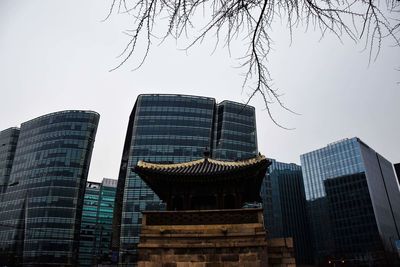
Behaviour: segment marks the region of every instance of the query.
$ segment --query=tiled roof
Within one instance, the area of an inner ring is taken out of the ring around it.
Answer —
[[[251,168],[254,166],[268,164],[268,159],[265,158],[265,156],[260,155],[253,158],[245,160],[237,161],[222,161],[209,158],[204,158],[197,160],[183,163],[169,164],[150,163],[140,160],[133,170],[136,172],[146,172],[163,174],[167,175],[190,176],[199,176],[219,174],[224,174],[234,172]]]

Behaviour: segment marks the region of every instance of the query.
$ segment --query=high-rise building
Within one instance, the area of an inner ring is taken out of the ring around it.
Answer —
[[[8,184],[9,178],[11,171],[13,160],[14,160],[15,152],[19,135],[19,128],[12,127],[14,128],[9,128],[0,132],[0,194],[5,191]]]
[[[268,238],[280,238],[293,237],[296,260],[296,264],[308,264],[312,263],[312,257],[310,243],[311,242],[307,216],[306,203],[301,166],[293,163],[287,163],[279,162],[274,159],[269,159],[271,164],[264,179],[261,191],[261,196],[263,200],[264,214],[264,223],[267,230],[268,228]]]
[[[88,267],[99,264],[111,264],[111,243],[112,223],[116,189],[117,185],[117,180],[103,178],[102,183],[92,182],[87,182],[84,199],[82,217],[80,234],[79,255],[79,266]]]
[[[223,160],[239,160],[253,157],[257,152],[257,145],[256,122],[255,111],[253,107],[226,100],[218,104],[217,103],[216,112],[214,116],[214,130],[213,128],[214,136],[212,150],[212,154],[213,158]]]
[[[399,187],[394,173],[392,164],[358,138],[351,138],[338,141],[320,149],[301,155],[305,190],[313,239],[313,247],[315,260],[319,264],[340,260],[349,261],[355,266],[360,265],[388,264],[396,260],[394,256],[395,249],[394,245],[395,241],[400,239],[399,231],[400,223],[400,196]]]
[[[8,266],[75,266],[78,254],[78,247],[83,198],[90,161],[99,118],[99,114],[91,111],[62,111],[42,116],[26,122],[21,125],[18,141],[7,188],[0,203],[0,261]]]
[[[99,205],[99,200],[101,183],[87,181],[82,210],[82,215],[80,232],[79,253],[79,266],[93,266],[94,261],[94,257],[96,257],[95,251],[97,223],[97,213]]]
[[[162,209],[164,207],[155,193],[132,170],[139,160],[144,160],[150,162],[161,162],[176,163],[189,161],[201,158],[206,149],[210,150],[211,156],[217,159],[242,159],[251,157],[258,154],[256,138],[255,111],[253,107],[229,101],[224,101],[218,105],[213,98],[195,96],[154,94],[155,95],[139,95],[130,117],[123,152],[119,176],[116,202],[113,239],[113,246],[119,250],[119,263],[129,263],[136,262],[136,249],[139,239],[141,220],[141,211]]]

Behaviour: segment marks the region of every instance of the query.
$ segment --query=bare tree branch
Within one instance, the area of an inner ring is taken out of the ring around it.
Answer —
[[[276,121],[271,111],[272,104],[275,103],[286,110],[293,112],[285,106],[277,89],[273,87],[271,76],[267,67],[267,61],[271,48],[272,39],[268,33],[271,29],[275,16],[285,21],[289,31],[291,39],[294,28],[300,26],[312,27],[320,31],[322,39],[328,33],[337,37],[340,42],[344,36],[356,42],[363,41],[369,53],[369,62],[376,60],[382,48],[382,40],[387,39],[393,40],[395,46],[400,47],[400,0],[394,0],[295,0],[112,0],[110,9],[105,19],[109,19],[113,13],[131,15],[134,19],[131,30],[126,32],[130,39],[120,56],[121,60],[111,71],[120,67],[131,58],[140,57],[136,69],[143,65],[149,53],[154,40],[161,40],[160,44],[170,36],[177,40],[183,37],[189,38],[190,41],[185,50],[189,49],[207,38],[215,39],[215,49],[222,41],[229,51],[231,42],[239,37],[244,37],[243,41],[248,45],[247,50],[239,60],[239,67],[243,68],[245,72],[242,89],[250,89],[247,104],[258,95],[264,100],[265,109],[273,122],[280,127],[285,128]],[[165,25],[165,31],[159,38],[154,29],[155,24]],[[146,43],[144,52],[138,51],[138,41]],[[200,16],[207,22],[201,26],[197,21]],[[198,33],[193,37],[189,37],[195,29]]]

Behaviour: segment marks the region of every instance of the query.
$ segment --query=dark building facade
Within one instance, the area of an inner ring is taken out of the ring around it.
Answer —
[[[0,194],[5,192],[7,185],[8,187],[9,178],[11,171],[12,165],[14,158],[18,139],[20,130],[14,127],[13,128],[9,128],[0,132]]]
[[[79,266],[91,266],[99,264],[111,264],[111,243],[112,223],[116,189],[117,185],[117,180],[104,178],[101,183],[93,182],[87,182],[84,200],[80,233],[79,256]]]
[[[311,240],[307,216],[306,202],[302,175],[301,166],[291,163],[287,163],[279,162],[273,159],[268,159],[272,162],[264,179],[261,194],[263,200],[264,214],[264,221],[266,229],[268,229],[268,238],[282,238],[291,237],[293,238],[296,260],[296,264],[308,264],[312,263],[312,252],[310,244]]]
[[[385,262],[374,261],[374,259],[383,259],[385,258],[383,245],[380,238],[371,200],[369,193],[367,181],[365,173],[358,173],[347,175],[325,180],[324,185],[326,193],[327,203],[329,216],[332,227],[333,244],[335,253],[333,256],[338,259],[353,259],[353,255],[366,255],[363,260],[368,264],[379,265],[384,265]]]
[[[137,262],[137,246],[139,239],[142,211],[149,210],[163,210],[165,206],[154,192],[144,183],[140,177],[131,170],[139,160],[162,163],[177,163],[200,159],[205,149],[209,149],[212,156],[217,159],[237,159],[248,158],[258,154],[256,138],[255,112],[253,107],[229,101],[225,101],[219,104],[212,98],[194,96],[153,94],[155,95],[139,95],[130,117],[123,152],[118,182],[115,213],[113,240],[114,251],[119,251],[119,260],[121,264]]]
[[[301,155],[301,161],[303,170],[304,184],[313,239],[314,258],[319,265],[326,264],[329,260],[333,261],[338,259],[350,262],[355,266],[369,265],[386,266],[398,260],[395,256],[394,242],[400,239],[399,233],[400,219],[400,195],[398,183],[394,173],[392,164],[358,138],[340,140],[323,148]]]
[[[398,182],[400,185],[400,163],[396,163],[398,164],[394,164],[395,171],[397,176]]]
[[[3,195],[0,205],[0,252],[1,262],[8,266],[75,266],[77,262],[79,235],[83,198],[90,161],[99,118],[99,114],[91,111],[75,111],[71,110],[53,113],[36,118],[22,124],[9,180],[9,185]]]

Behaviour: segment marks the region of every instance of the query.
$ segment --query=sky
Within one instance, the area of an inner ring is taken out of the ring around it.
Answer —
[[[236,67],[241,53],[246,47],[241,38],[232,43],[236,54],[230,56],[227,50],[221,46],[213,53],[213,37],[184,53],[182,44],[169,39],[161,45],[154,44],[144,65],[136,71],[131,71],[136,67],[134,58],[115,71],[108,71],[121,62],[117,59],[128,39],[122,32],[130,27],[132,18],[125,15],[114,15],[103,22],[109,9],[111,1],[94,0],[76,1],[33,0],[29,1],[1,0],[0,8],[0,130],[16,126],[26,121],[51,112],[70,109],[96,110],[101,116],[94,147],[88,180],[99,181],[104,177],[117,179],[129,116],[138,94],[155,93],[186,94],[213,97],[219,102],[226,100],[245,102],[247,98],[246,89],[242,93],[243,70]],[[275,43],[267,64],[273,78],[274,87],[280,90],[285,105],[301,115],[294,115],[274,105],[273,114],[278,122],[295,130],[287,130],[277,127],[268,116],[260,98],[250,102],[256,109],[259,152],[283,162],[300,163],[300,155],[322,147],[337,140],[357,136],[394,164],[400,161],[400,72],[395,69],[400,67],[400,49],[392,46],[392,42],[384,42],[379,56],[375,62],[368,64],[368,53],[362,51],[364,46],[345,38],[342,43],[332,36],[327,36],[321,40],[318,32],[301,28],[295,30],[291,45],[288,31],[282,22],[276,20],[271,35]]]

